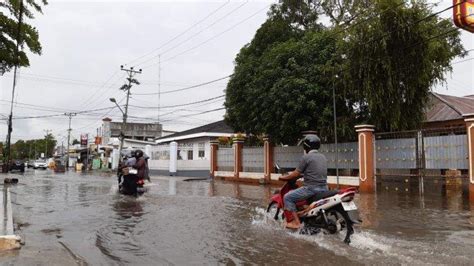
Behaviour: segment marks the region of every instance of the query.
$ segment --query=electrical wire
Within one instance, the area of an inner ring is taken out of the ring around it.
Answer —
[[[221,32],[196,45],[190,48],[163,60],[161,60],[161,63],[169,61],[174,59],[182,55],[198,48],[217,38],[226,33],[230,31],[240,25],[259,14],[261,12],[268,9],[269,6],[272,6],[268,5],[264,8],[260,9],[256,12],[242,20],[232,26]],[[156,65],[159,63],[152,63],[154,64],[147,65],[142,67],[142,69],[145,69]]]
[[[132,60],[125,64],[126,66],[131,64],[136,61],[141,59],[149,55],[154,53],[180,37],[185,34],[198,25],[205,21],[210,17],[231,2],[229,0],[214,10],[202,19],[197,22],[189,27],[185,30],[169,40],[155,49],[148,53],[137,58]]]
[[[178,92],[195,88],[200,87],[217,82],[231,77],[232,75],[232,74],[224,77],[213,80],[195,85],[183,88],[165,91],[164,91],[160,93],[133,93],[133,95],[155,95],[162,94],[160,95],[167,94],[177,92]]]
[[[212,27],[229,16],[237,11],[241,8],[248,3],[248,0],[247,1],[238,6],[234,9],[224,15],[203,29],[197,32],[186,39],[160,53],[160,54],[153,57],[149,59],[139,63],[136,65],[142,65],[151,61],[155,59],[159,56],[161,56],[175,49],[188,42],[206,30]]]
[[[172,105],[159,107],[151,106],[143,106],[129,105],[129,107],[131,107],[141,109],[154,109],[161,108],[159,109],[172,108],[186,106],[192,105],[200,103],[208,102],[213,100],[225,97],[225,95],[221,95],[219,96],[202,100],[194,102],[182,104]]]

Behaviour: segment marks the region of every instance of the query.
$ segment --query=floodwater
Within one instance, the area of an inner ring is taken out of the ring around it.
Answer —
[[[474,207],[469,204],[462,186],[441,185],[442,181],[426,180],[423,195],[414,184],[390,183],[379,185],[378,193],[371,195],[359,195],[356,199],[364,223],[357,229],[350,246],[345,245],[336,237],[329,235],[304,236],[286,231],[265,214],[266,203],[275,188],[214,181],[184,181],[180,178],[164,177],[154,177],[149,187],[149,192],[138,199],[117,194],[115,178],[108,174],[82,174],[78,173],[60,174],[38,170],[19,175],[20,183],[11,188],[11,193],[16,231],[26,241],[21,250],[0,254],[0,263],[19,265],[160,265],[245,264],[296,264],[349,265],[370,264],[374,265],[429,264],[474,265]]]

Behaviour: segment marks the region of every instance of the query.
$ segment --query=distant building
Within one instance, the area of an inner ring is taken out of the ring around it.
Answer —
[[[125,139],[133,140],[148,141],[153,141],[158,138],[163,137],[163,133],[162,125],[158,123],[135,123],[127,122],[123,130]],[[123,122],[112,122],[112,119],[108,118],[104,118],[102,128],[102,144],[105,145],[113,143],[113,138],[118,139],[122,130]]]
[[[458,127],[464,127],[465,125],[463,115],[474,113],[474,95],[470,95],[461,97],[446,95],[435,93],[431,93],[429,101],[425,109],[425,118],[423,124],[423,128],[435,128]]]

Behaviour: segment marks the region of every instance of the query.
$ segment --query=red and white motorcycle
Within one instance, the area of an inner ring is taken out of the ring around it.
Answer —
[[[351,235],[354,233],[353,225],[361,223],[359,219],[357,207],[353,200],[356,192],[356,188],[348,188],[340,190],[331,190],[320,193],[306,200],[297,203],[298,213],[303,226],[299,233],[306,234],[315,234],[322,231],[327,234],[339,234],[344,238],[344,242],[349,244]],[[275,192],[267,208],[267,213],[272,213],[275,220],[279,220],[280,210],[284,209],[284,203],[283,199],[285,194],[294,189],[298,188],[296,181],[289,181],[281,189]],[[283,211],[281,218],[289,222],[294,219],[291,212]]]

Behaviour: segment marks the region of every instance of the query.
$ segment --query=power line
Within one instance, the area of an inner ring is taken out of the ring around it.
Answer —
[[[268,5],[242,20],[232,26],[221,32],[196,45],[173,56],[161,61],[161,63],[169,61],[173,59],[191,51],[198,48],[228,32],[247,21],[252,18],[254,17],[264,10],[269,9],[267,8],[271,5]],[[151,67],[157,64],[158,63],[154,63],[143,67],[143,69]]]
[[[185,106],[192,105],[200,103],[207,102],[217,99],[225,97],[225,95],[221,95],[219,96],[202,100],[194,102],[183,104],[173,105],[159,107],[162,109],[167,108],[172,108]],[[130,105],[128,106],[140,109],[155,109],[158,107],[152,107]]]
[[[136,61],[141,59],[149,55],[154,53],[162,48],[180,37],[190,31],[190,30],[206,20],[221,9],[227,5],[230,1],[231,0],[228,0],[228,1],[214,10],[202,19],[195,23],[179,34],[169,40],[152,51],[133,60],[125,64],[125,65],[129,65]]]
[[[226,18],[230,15],[234,13],[248,3],[248,0],[247,1],[238,6],[234,9],[227,13],[223,16],[218,19],[211,24],[199,31],[189,37],[188,38],[173,46],[160,53],[160,54],[142,62],[141,62],[136,65],[142,65],[149,62],[153,60],[159,56],[167,53],[181,46],[181,45],[186,43],[206,30],[210,28]]]
[[[159,94],[167,94],[182,91],[191,89],[203,86],[217,82],[228,78],[232,76],[233,75],[227,75],[227,76],[213,80],[199,84],[183,88],[172,90],[164,91]],[[132,95],[157,95],[160,93],[135,93]]]

